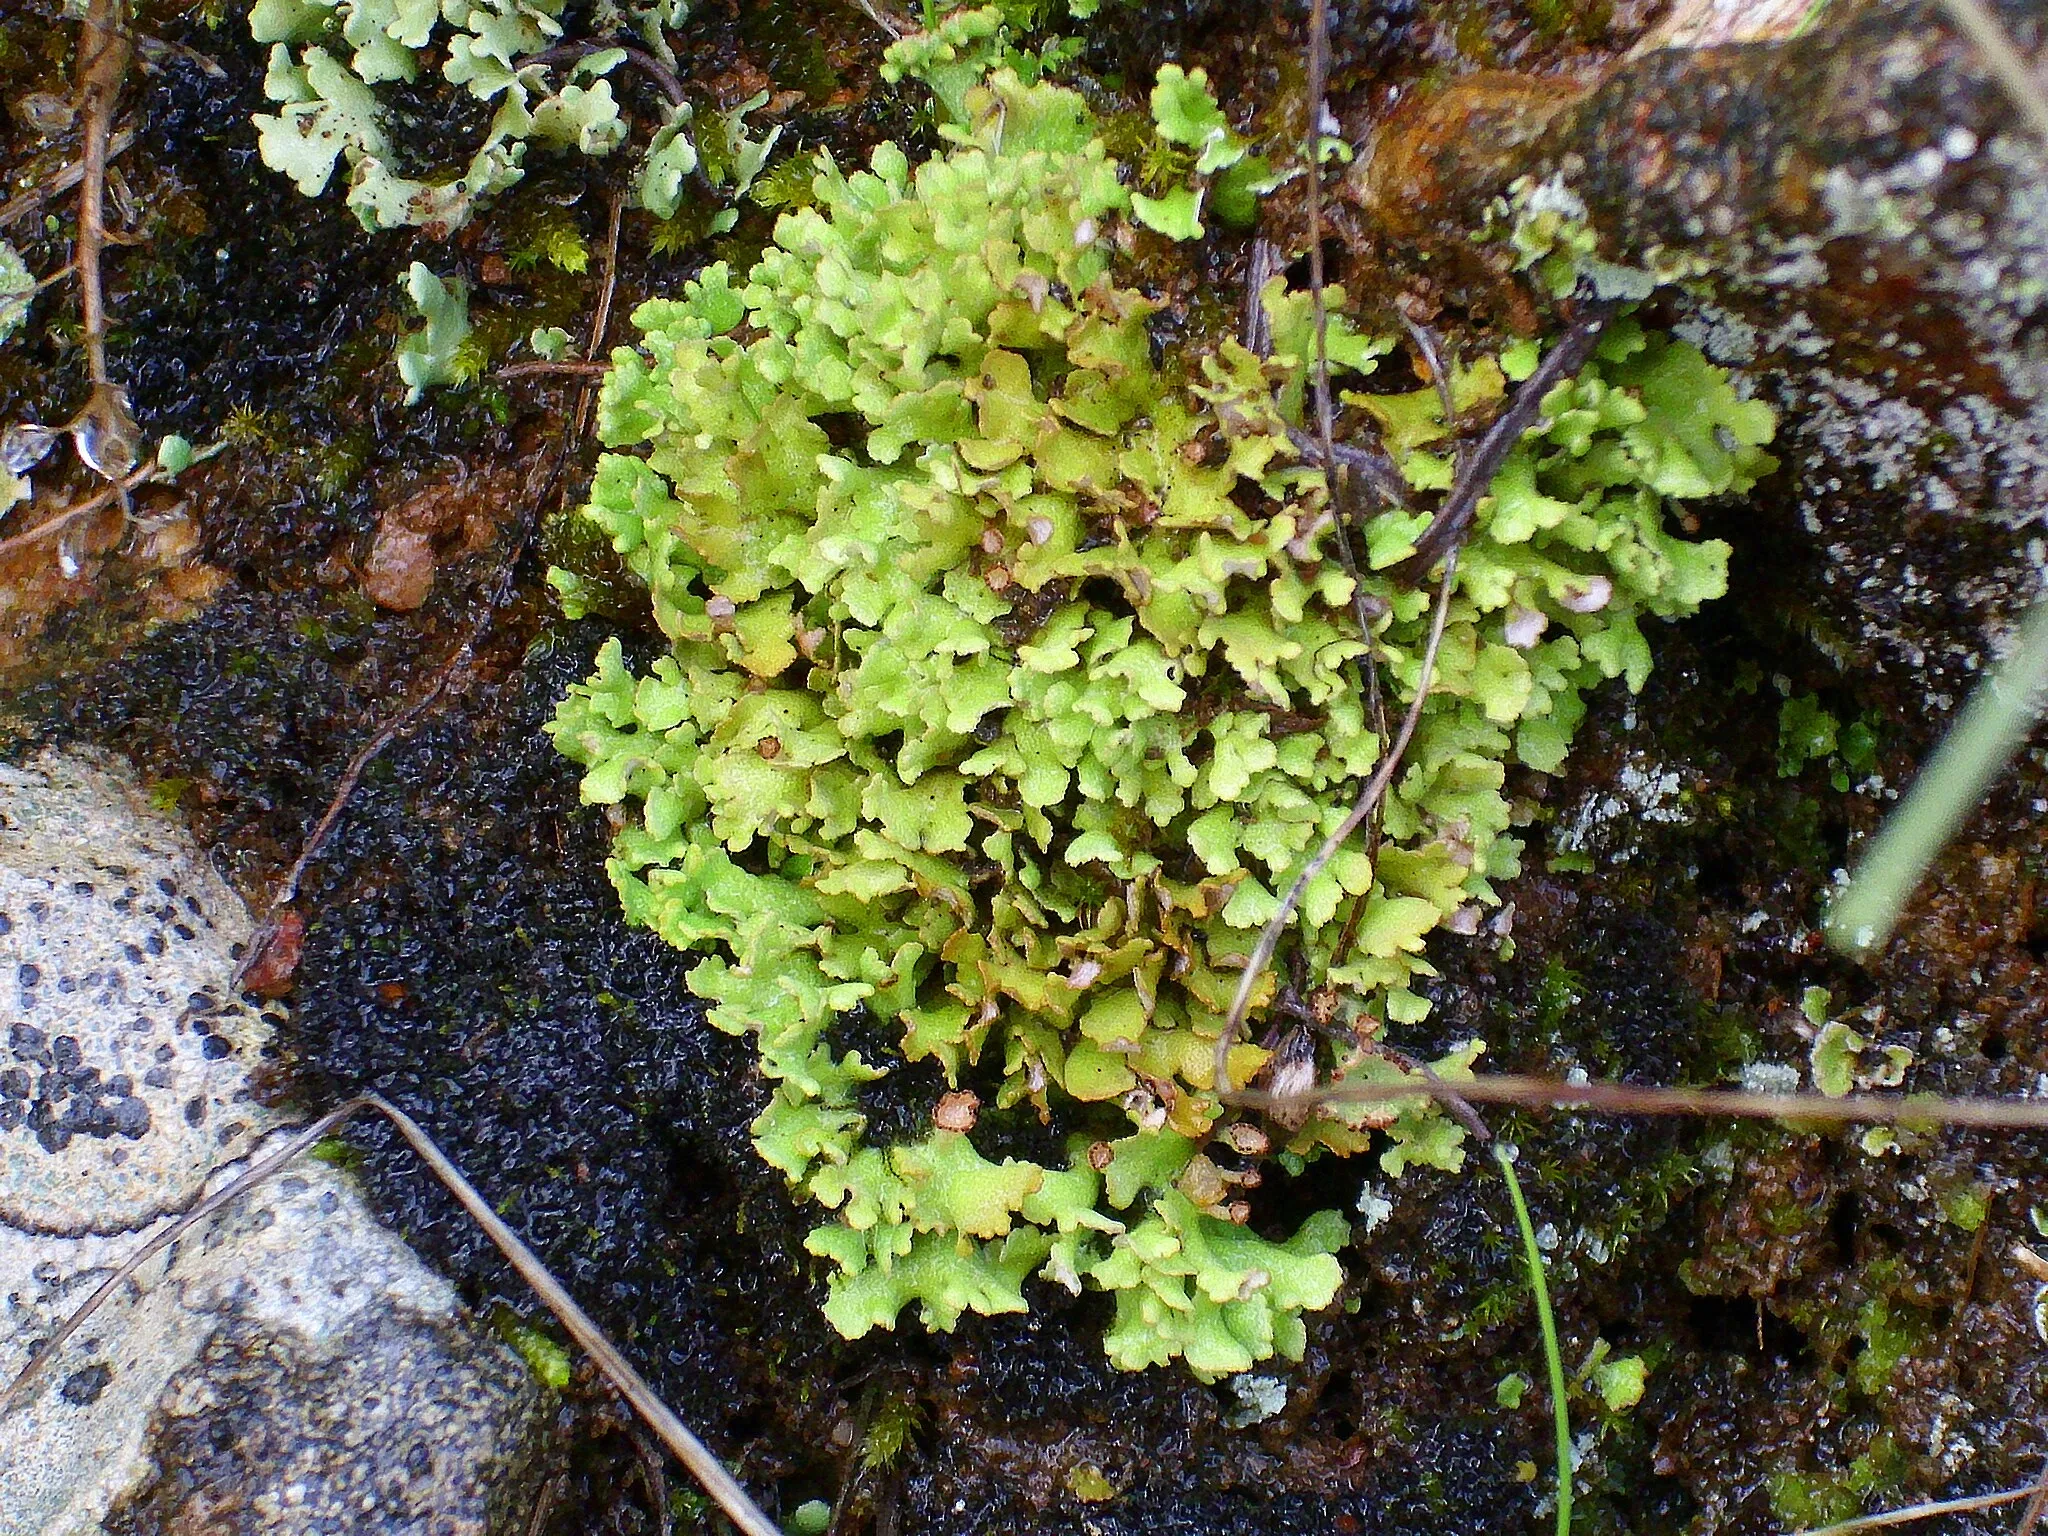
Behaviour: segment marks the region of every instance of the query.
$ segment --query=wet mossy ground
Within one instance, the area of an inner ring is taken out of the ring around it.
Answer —
[[[1395,1208],[1347,1254],[1348,1307],[1318,1318],[1278,1419],[1233,1429],[1236,1396],[1175,1371],[1117,1374],[1099,1355],[1108,1302],[1034,1287],[1034,1314],[841,1342],[819,1318],[805,1219],[745,1133],[765,1094],[745,1044],[710,1031],[682,982],[691,961],[623,923],[601,869],[607,830],[538,730],[605,632],[555,619],[529,543],[449,695],[372,764],[300,894],[308,931],[272,1084],[306,1109],[373,1087],[417,1115],[676,1407],[775,1508],[844,1497],[848,1531],[1520,1533],[1543,1525],[1550,1427],[1542,1391],[1502,1407],[1498,1383],[1542,1366],[1504,1196],[1486,1164],[1389,1183],[1361,1159],[1266,1184],[1256,1220],[1278,1229],[1376,1186]],[[130,84],[151,187],[187,190],[203,216],[118,256],[114,356],[148,434],[240,435],[190,488],[217,588],[187,621],[149,626],[114,600],[120,564],[49,612],[11,682],[9,741],[83,741],[126,753],[192,820],[236,883],[260,905],[321,813],[352,752],[428,684],[487,609],[529,514],[547,513],[568,388],[488,385],[400,412],[386,364],[408,242],[360,233],[334,199],[308,204],[257,163],[245,118],[260,102],[260,50],[163,5],[144,25],[219,62],[224,82],[180,54]],[[1654,634],[1659,670],[1641,698],[1602,692],[1563,780],[1527,780],[1528,872],[1514,884],[1514,953],[1443,938],[1433,1018],[1398,1044],[1423,1055],[1478,1033],[1500,1069],[1712,1084],[1754,1063],[1806,1064],[1805,989],[1827,988],[1835,1014],[1883,1005],[1873,1037],[1914,1051],[1913,1088],[2020,1094],[2048,1070],[2048,919],[2036,919],[2042,769],[2030,759],[1944,859],[1915,926],[1875,971],[1825,956],[1813,929],[1834,873],[1888,802],[1832,786],[1827,762],[1780,774],[1779,710],[1793,694],[1880,724],[1876,772],[1900,785],[1940,730],[1902,677],[1841,668],[1843,610],[1782,486],[1703,529],[1735,542],[1733,591],[1694,623]],[[2036,1475],[2044,1418],[2031,1284],[2008,1259],[2042,1193],[2048,1138],[1947,1132],[1878,1156],[1847,1135],[1716,1123],[1493,1116],[1519,1150],[1574,1370],[1599,1340],[1652,1362],[1643,1404],[1609,1416],[1580,1392],[1582,1531],[1768,1531],[1925,1496],[2016,1486]],[[819,5],[760,13],[710,8],[697,24],[729,75],[797,92],[791,136],[843,150],[919,126],[902,97],[872,88],[873,35],[857,12]],[[1391,3],[1345,14],[1334,39],[1348,127],[1387,107],[1387,87],[1478,64],[1543,70],[1595,56],[1543,9]],[[494,544],[448,562],[419,612],[376,610],[354,573],[382,510],[431,482],[513,464],[521,477]],[[1180,56],[1274,94],[1296,77],[1288,37],[1240,8],[1209,2],[1097,28],[1090,60],[1135,74]],[[554,1532],[655,1530],[633,1432],[586,1370],[565,1399]],[[350,1133],[377,1207],[484,1310],[500,1298],[551,1327],[442,1190],[380,1131]],[[5,418],[63,419],[82,387],[61,321],[0,357]],[[51,87],[54,4],[5,22],[7,84]],[[651,254],[630,234],[621,296],[661,289],[702,256]],[[1243,252],[1222,242],[1160,281],[1188,294],[1227,283]],[[874,1090],[880,1117],[928,1116],[932,1083],[905,1072]],[[517,210],[432,258],[481,273]],[[1566,828],[1595,825],[1593,870],[1550,867]],[[1676,787],[1648,813],[1614,786],[1669,771]],[[564,206],[588,237],[603,231],[601,186]],[[24,245],[42,271],[62,262],[55,235]],[[734,254],[762,236],[758,213],[727,239]],[[1990,1515],[1950,1521],[1947,1532],[2004,1528]],[[879,1456],[876,1425],[894,1423],[901,1449]],[[503,305],[549,301],[538,280]]]

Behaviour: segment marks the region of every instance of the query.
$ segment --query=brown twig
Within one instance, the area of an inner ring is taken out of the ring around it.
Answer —
[[[63,1345],[145,1263],[199,1223],[272,1176],[364,1109],[373,1109],[388,1120],[473,1219],[641,1418],[684,1464],[745,1536],[783,1536],[711,1452],[688,1430],[526,1245],[435,1143],[410,1117],[374,1093],[348,1100],[257,1162],[156,1234],[125,1262],[45,1341],[0,1398],[0,1419],[13,1410],[54,1361]]]
[[[83,22],[79,95],[84,131],[76,243],[83,335],[91,381],[96,388],[109,385],[105,354],[106,318],[99,261],[105,244],[104,199],[111,124],[132,52],[122,13],[124,0],[88,0]]]
[[[594,362],[602,357],[619,274],[619,255],[624,205],[623,197],[616,193],[611,197],[603,278],[586,349],[586,357]],[[575,426],[571,437],[579,442],[587,433],[597,397],[586,388],[579,395],[575,411]]]
[[[542,1487],[526,1525],[526,1536],[540,1536],[548,1524],[566,1481],[566,1473],[557,1472],[549,1477]]]
[[[0,556],[39,540],[117,500],[125,500],[127,494],[156,473],[154,466],[146,466],[132,472],[120,480],[110,482],[84,501],[58,512],[32,528],[0,540]]]
[[[1327,836],[1289,888],[1278,909],[1265,926],[1244,969],[1233,1003],[1215,1047],[1214,1078],[1219,1093],[1226,1096],[1233,1092],[1227,1055],[1241,1033],[1252,995],[1307,887],[1355,830],[1371,816],[1388,789],[1416,729],[1429,693],[1455,578],[1457,562],[1455,547],[1447,557],[1414,695],[1394,739],[1379,766],[1342,822]]]
[[[23,192],[0,206],[0,231],[39,211],[45,203],[77,186],[86,172],[83,159],[72,162],[42,184]],[[132,128],[124,128],[111,135],[106,144],[103,159],[109,163],[133,146],[137,136]]]
[[[302,879],[338,823],[364,772],[389,743],[405,731],[440,698],[471,655],[480,631],[473,627],[435,674],[426,690],[408,706],[379,726],[350,759],[319,821],[306,839],[291,868],[270,899],[258,931],[235,977],[236,990],[268,951],[281,913],[296,899]]]
[[[894,16],[874,0],[855,0],[858,9],[893,39],[900,40],[917,29],[915,24]]]
[[[2044,1462],[2043,1470],[2029,1491],[2029,1496],[2014,1536],[2031,1536],[2043,1517],[2044,1509],[2048,1509],[2048,1462]]]
[[[532,360],[504,365],[494,370],[494,376],[503,379],[534,376],[560,376],[575,379],[601,378],[611,370],[612,365],[608,362],[573,360]]]
[[[1250,246],[1246,284],[1245,306],[1241,315],[1241,341],[1248,351],[1262,360],[1269,358],[1272,350],[1271,323],[1263,299],[1264,288],[1270,279],[1281,272],[1283,265],[1282,252],[1278,244],[1263,236],[1255,236]]]
[[[1436,390],[1446,431],[1455,431],[1456,408],[1451,368],[1447,365],[1440,340],[1433,330],[1414,319],[1403,310],[1397,310],[1398,317],[1422,356]]]
[[[528,504],[515,531],[512,546],[487,592],[480,612],[419,697],[376,730],[350,760],[321,817],[306,840],[286,877],[268,902],[246,955],[234,976],[237,989],[267,956],[280,931],[280,918],[297,896],[304,876],[339,821],[365,770],[392,741],[412,727],[443,695],[467,665],[495,617],[510,595],[516,569],[538,523],[541,510],[559,488],[578,436],[573,431],[564,434],[545,484]],[[610,262],[615,266],[621,202],[614,198]],[[609,311],[610,281],[600,299],[600,315]]]
[[[1863,1095],[1773,1094],[1734,1090],[1650,1087],[1614,1082],[1571,1083],[1521,1075],[1487,1074],[1434,1085],[1426,1081],[1339,1084],[1292,1095],[1221,1091],[1229,1102],[1266,1110],[1322,1103],[1388,1103],[1406,1099],[1459,1097],[1469,1101],[1608,1115],[1727,1117],[1825,1123],[1863,1123],[2033,1130],[2048,1129],[2048,1101],[1905,1095]]]
[[[1314,467],[1324,467],[1334,461],[1338,467],[1361,475],[1388,505],[1398,508],[1406,507],[1407,486],[1393,460],[1381,446],[1332,442],[1326,450],[1318,435],[1296,428],[1288,428],[1288,438],[1299,456]]]
[[[1575,375],[1590,357],[1613,311],[1612,304],[1589,305],[1570,325],[1461,464],[1457,478],[1432,521],[1416,541],[1416,552],[1392,568],[1394,576],[1411,583],[1421,583],[1438,561],[1463,542],[1483,497],[1510,452],[1539,417],[1542,401],[1556,385]]]
[[[530,503],[517,528],[511,550],[486,594],[482,609],[446,660],[439,666],[425,691],[396,715],[382,724],[350,759],[324,811],[284,879],[267,904],[247,953],[233,978],[237,990],[267,955],[280,930],[280,920],[285,910],[297,897],[302,880],[341,818],[365,770],[392,741],[408,730],[440,699],[464,669],[510,591],[515,568],[530,539],[542,506],[554,495],[567,465],[571,444],[566,436],[543,488]]]
[[[658,1451],[638,1428],[633,1428],[631,1436],[650,1502],[656,1513],[658,1525],[657,1536],[673,1536],[673,1518],[665,1476]]]
[[[687,96],[679,76],[664,62],[647,50],[624,42],[585,39],[560,43],[515,61],[515,71],[535,66],[550,66],[577,61],[592,54],[616,50],[624,55],[625,59],[652,79],[672,106],[680,107],[686,104]]]
[[[1330,387],[1323,231],[1321,156],[1328,70],[1328,0],[1313,0],[1309,34],[1307,163],[1310,290],[1315,349],[1312,391],[1315,408],[1315,458],[1323,469],[1333,533],[1341,565],[1352,583],[1352,607],[1366,651],[1362,669],[1369,714],[1385,749],[1385,713],[1378,670],[1379,652],[1359,563],[1352,548],[1346,504],[1352,464],[1356,463],[1385,502],[1402,506],[1400,477],[1389,461],[1383,468],[1364,450],[1348,449],[1341,455],[1334,437],[1334,410]]]
[[[1433,1094],[1450,1112],[1467,1132],[1482,1144],[1492,1141],[1492,1133],[1479,1116],[1469,1100],[1435,1071],[1427,1062],[1394,1048],[1382,1045],[1376,1048],[1378,1054],[1422,1076],[1430,1086]]]

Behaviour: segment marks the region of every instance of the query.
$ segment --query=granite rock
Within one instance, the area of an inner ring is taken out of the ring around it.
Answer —
[[[308,1159],[200,1223],[149,1264],[74,1337],[25,1401],[0,1422],[0,1536],[60,1536],[105,1531],[426,1533],[477,1536],[508,1529],[530,1490],[543,1398],[515,1356],[479,1332],[449,1287],[372,1218],[346,1175]],[[155,811],[125,772],[97,760],[46,754],[25,768],[0,768],[0,1161],[0,1382],[14,1379],[44,1338],[155,1230],[236,1173],[250,1151],[281,1131],[281,1116],[254,1102],[249,1077],[269,1041],[271,1018],[233,995],[231,973],[251,927],[247,912],[178,827]]]

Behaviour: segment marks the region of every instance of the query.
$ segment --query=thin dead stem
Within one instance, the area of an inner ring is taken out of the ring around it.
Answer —
[[[550,67],[574,62],[594,53],[616,51],[624,55],[625,59],[652,79],[672,107],[683,107],[687,102],[687,93],[675,72],[647,49],[609,40],[579,40],[560,43],[542,51],[522,57],[516,61],[516,68],[523,69],[537,65]]]
[[[637,1414],[689,1470],[745,1536],[783,1536],[713,1454],[683,1424],[431,1138],[410,1117],[374,1093],[349,1100],[256,1161],[224,1187],[197,1204],[132,1254],[44,1343],[0,1398],[0,1418],[13,1411],[55,1360],[61,1348],[141,1266],[207,1218],[268,1179],[364,1109],[374,1110],[387,1119],[481,1228]]]
[[[481,610],[419,697],[378,727],[350,759],[319,821],[302,845],[296,860],[264,909],[263,918],[233,981],[238,991],[251,972],[266,959],[280,931],[280,917],[298,895],[301,882],[342,817],[367,767],[398,737],[411,729],[442,697],[466,669],[478,645],[511,590],[512,574],[530,539],[541,510],[560,484],[571,448],[566,436],[545,485],[531,502],[516,531],[512,549],[487,593]]]
[[[619,275],[619,254],[624,206],[624,198],[616,193],[611,197],[605,255],[604,274],[586,348],[586,357],[594,362],[602,358]],[[597,395],[586,389],[581,391],[575,409],[575,426],[572,439],[579,442],[587,435]]]
[[[1242,974],[1232,1006],[1216,1044],[1214,1075],[1219,1094],[1232,1093],[1227,1054],[1240,1035],[1253,992],[1270,963],[1305,890],[1357,828],[1373,814],[1388,789],[1415,732],[1429,693],[1455,580],[1457,553],[1454,547],[1447,556],[1414,696],[1386,755],[1343,821],[1327,836],[1289,888],[1277,911],[1264,927]]]
[[[2048,1462],[2044,1462],[2043,1470],[2031,1488],[2015,1536],[2031,1536],[2042,1519],[2044,1508],[2048,1508]]]
[[[495,617],[511,595],[515,572],[538,524],[543,509],[560,488],[578,437],[574,431],[565,431],[545,483],[527,504],[512,539],[512,546],[485,594],[482,608],[419,697],[379,727],[349,761],[319,821],[308,836],[287,875],[269,901],[247,953],[234,976],[236,989],[266,957],[279,935],[281,914],[297,897],[303,878],[340,820],[366,769],[387,746],[424,716],[464,672]],[[602,317],[608,315],[612,287],[609,278],[600,302],[600,323],[593,326],[593,335],[602,335]],[[610,263],[615,269],[620,203],[614,199]]]
[[[579,381],[595,378],[601,379],[610,372],[612,366],[609,362],[574,360],[532,360],[504,365],[494,370],[494,376],[501,379],[535,376],[553,376]]]
[[[106,319],[100,265],[105,240],[104,199],[111,123],[132,52],[123,14],[124,0],[88,0],[83,23],[80,94],[84,133],[76,245],[83,335],[91,381],[96,388],[110,384],[105,354]]]
[[[1340,457],[1334,438],[1334,411],[1330,388],[1325,267],[1323,245],[1322,170],[1323,119],[1326,109],[1328,61],[1328,0],[1313,0],[1309,34],[1307,165],[1310,286],[1315,352],[1312,388],[1316,417],[1315,442],[1323,469],[1333,533],[1341,564],[1352,585],[1352,606],[1366,652],[1362,667],[1369,711],[1384,750],[1386,744],[1385,715],[1378,671],[1379,651],[1359,565],[1351,543],[1347,509],[1350,457]],[[1401,500],[1383,477],[1369,476],[1382,497],[1398,505]]]
[[[1395,576],[1419,584],[1438,561],[1464,542],[1481,500],[1510,452],[1540,415],[1542,401],[1556,385],[1574,376],[1590,357],[1613,311],[1613,305],[1601,304],[1589,306],[1576,317],[1482,437],[1478,445],[1461,464],[1456,481],[1427,528],[1416,541],[1416,551],[1392,570]]]
[[[272,898],[266,912],[266,924],[297,897],[301,881],[339,821],[365,770],[390,742],[405,731],[440,698],[471,655],[477,635],[473,632],[458,644],[453,654],[438,668],[428,688],[409,705],[379,726],[350,760],[319,822],[305,841],[296,860]],[[252,945],[236,979],[236,986],[268,948],[261,936]]]
[[[858,9],[893,39],[899,40],[916,30],[914,23],[896,17],[874,0],[855,0]]]
[[[1329,1103],[1393,1103],[1415,1099],[1455,1100],[1608,1115],[1726,1117],[1822,1123],[1858,1123],[2030,1130],[2048,1129],[2048,1100],[1946,1097],[1930,1095],[1864,1095],[1772,1094],[1733,1090],[1649,1087],[1615,1082],[1572,1083],[1511,1074],[1486,1074],[1455,1080],[1337,1084],[1294,1095],[1222,1091],[1230,1102],[1258,1109],[1282,1109]]]
[[[1317,434],[1290,427],[1288,433],[1291,444],[1304,460],[1317,467],[1327,467],[1334,462],[1340,468],[1362,476],[1386,503],[1397,508],[1405,507],[1407,487],[1392,459],[1383,448],[1350,443],[1334,443],[1326,450]]]
[[[2044,142],[2048,142],[2048,90],[1984,0],[1940,0],[1951,19],[1976,50],[1993,77]]]
[[[2026,1488],[1921,1504],[1853,1519],[1798,1533],[1797,1536],[1852,1536],[1856,1533],[1901,1525],[1951,1514],[1963,1514],[1996,1507],[2026,1498],[2033,1489]]]
[[[25,531],[0,540],[0,556],[40,540],[105,507],[113,501],[125,501],[128,493],[157,474],[154,464],[132,471],[124,478],[110,482],[84,501],[64,509]]]
[[[78,185],[86,172],[83,159],[72,162],[42,184],[25,191],[0,206],[0,231],[39,211],[48,202]],[[105,146],[102,164],[109,163],[134,145],[137,136],[132,128],[124,128],[112,134]]]

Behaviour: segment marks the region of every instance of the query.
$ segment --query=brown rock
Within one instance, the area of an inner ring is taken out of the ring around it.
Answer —
[[[294,909],[286,907],[273,923],[260,930],[254,939],[254,953],[242,976],[243,990],[265,998],[279,998],[290,992],[302,952],[305,927],[303,917]]]
[[[489,545],[500,519],[515,505],[520,477],[515,469],[499,468],[433,481],[384,511],[361,575],[365,592],[382,608],[408,612],[422,607],[431,591],[439,563],[474,553]]]

